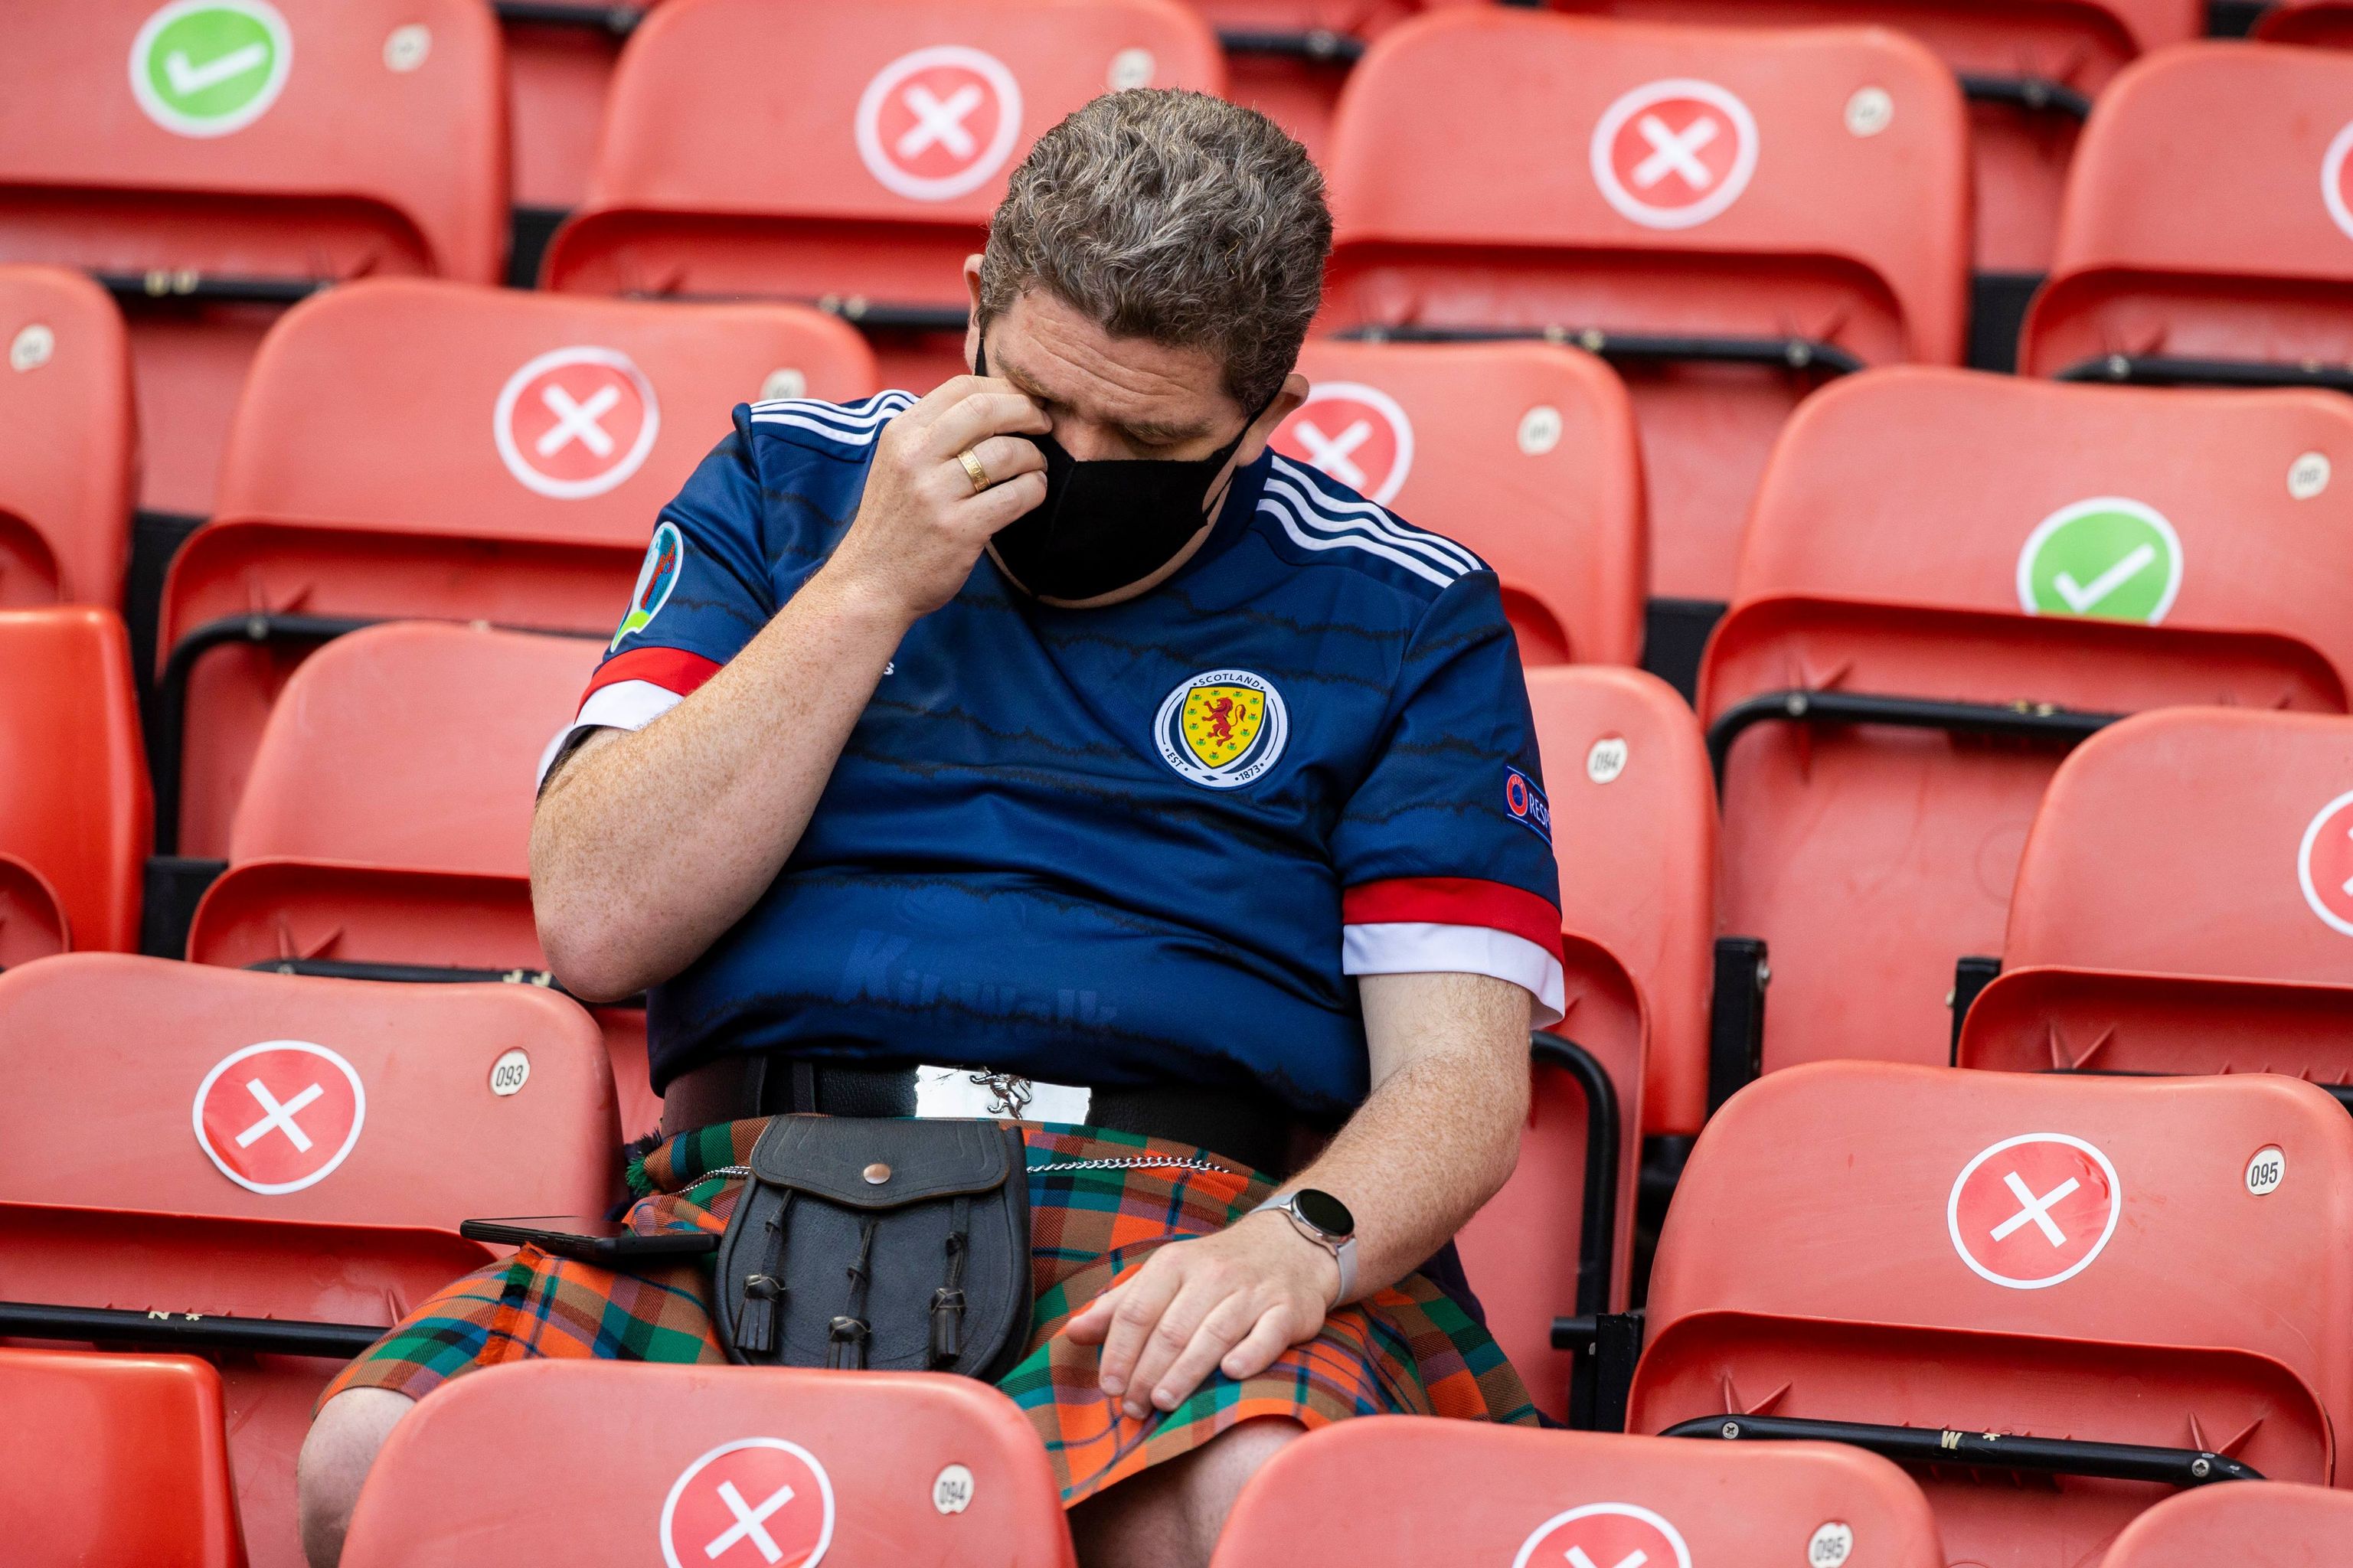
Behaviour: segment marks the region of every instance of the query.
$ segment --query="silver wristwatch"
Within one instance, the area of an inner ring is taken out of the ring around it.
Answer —
[[[1278,1192],[1250,1212],[1253,1214],[1271,1209],[1282,1211],[1302,1236],[1331,1253],[1338,1267],[1340,1283],[1335,1303],[1349,1301],[1354,1293],[1356,1270],[1356,1248],[1354,1215],[1337,1197],[1318,1189],[1301,1188]]]

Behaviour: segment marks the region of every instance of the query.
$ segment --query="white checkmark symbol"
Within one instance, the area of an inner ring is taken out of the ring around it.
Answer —
[[[2088,586],[2079,585],[2072,574],[2063,571],[2055,575],[2053,586],[2073,612],[2081,615],[2106,599],[2157,559],[2157,549],[2145,542],[2093,580]]]
[[[193,66],[185,51],[175,50],[166,57],[164,67],[174,93],[185,98],[266,65],[269,48],[259,41],[233,50],[201,66]]]

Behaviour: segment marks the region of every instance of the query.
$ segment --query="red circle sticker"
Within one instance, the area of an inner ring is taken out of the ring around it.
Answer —
[[[1590,170],[1605,199],[1619,214],[1648,228],[1678,229],[1701,224],[1723,212],[1739,196],[1754,173],[1758,154],[1758,132],[1753,114],[1739,98],[1715,83],[1687,78],[1653,81],[1619,97],[1597,121],[1589,147]]]
[[[2316,814],[2306,830],[2299,850],[2298,872],[2300,884],[2308,906],[2325,922],[2338,932],[2353,937],[2353,791],[2333,799]]]
[[[206,1157],[228,1179],[255,1193],[276,1196],[310,1187],[337,1169],[356,1144],[364,1120],[365,1098],[360,1077],[346,1059],[328,1047],[301,1041],[278,1040],[248,1046],[225,1058],[204,1077],[195,1097],[193,1118],[195,1137]]]
[[[2353,123],[2348,123],[2337,132],[2325,152],[2321,179],[2325,205],[2334,223],[2349,237],[2353,237],[2353,201],[2348,201],[2348,179],[2349,154],[2353,154]]]
[[[2033,1133],[2005,1140],[1981,1152],[1965,1166],[1952,1187],[1947,1207],[1948,1233],[1963,1261],[1980,1277],[2007,1288],[2027,1289],[2053,1286],[2075,1276],[2095,1258],[2115,1231],[2120,1210],[2120,1185],[2113,1163],[2093,1144],[2063,1133]]]
[[[1010,70],[994,56],[965,46],[944,45],[918,49],[888,64],[866,87],[856,110],[855,139],[863,163],[883,187],[913,200],[939,201],[965,195],[983,184],[1004,165],[1018,137],[1022,106],[1019,88]]]
[[[1544,1522],[1524,1542],[1512,1568],[1691,1568],[1691,1557],[1682,1536],[1667,1520],[1648,1509],[1623,1503],[1595,1503],[1567,1510]]]
[[[666,1500],[660,1521],[661,1544],[667,1568],[816,1568],[831,1542],[836,1510],[829,1479],[822,1465],[805,1447],[777,1437],[749,1437],[723,1445],[696,1458],[675,1481]]]
[[[1305,463],[1358,492],[1377,505],[1388,505],[1405,485],[1415,454],[1412,425],[1401,406],[1389,395],[1371,386],[1349,382],[1315,384],[1306,401],[1283,422],[1271,441],[1278,452]]]
[[[494,407],[493,436],[501,458],[515,479],[533,492],[556,499],[581,499],[607,492],[628,479],[642,464],[659,432],[659,410],[651,384],[628,356],[609,348],[579,345],[539,355],[516,371],[504,384]]]

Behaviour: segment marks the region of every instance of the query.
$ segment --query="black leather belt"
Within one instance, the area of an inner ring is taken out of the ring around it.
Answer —
[[[765,1053],[725,1055],[672,1078],[664,1092],[663,1131],[669,1136],[724,1121],[795,1111],[865,1116],[913,1116],[916,1110],[914,1070],[813,1063]],[[1246,1089],[1165,1085],[1152,1088],[1098,1088],[1092,1090],[1087,1124],[1198,1146],[1254,1170],[1280,1177],[1303,1167],[1321,1147],[1325,1137],[1270,1096]]]

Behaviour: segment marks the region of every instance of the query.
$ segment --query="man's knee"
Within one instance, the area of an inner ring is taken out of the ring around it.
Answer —
[[[304,1441],[297,1465],[302,1546],[311,1568],[332,1568],[339,1559],[353,1506],[377,1453],[396,1425],[416,1404],[408,1395],[379,1388],[356,1388],[335,1396],[320,1412]]]
[[[1202,1448],[1201,1458],[1187,1479],[1197,1490],[1197,1495],[1218,1505],[1220,1513],[1229,1508],[1245,1482],[1283,1448],[1305,1433],[1304,1426],[1288,1417],[1268,1416],[1249,1420],[1219,1436]]]

